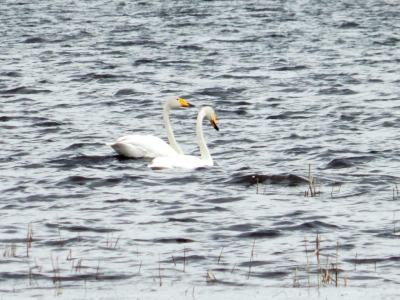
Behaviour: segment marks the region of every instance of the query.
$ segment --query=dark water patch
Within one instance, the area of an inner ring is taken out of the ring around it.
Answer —
[[[266,80],[270,78],[270,76],[264,75],[251,75],[237,74],[239,75],[231,74],[225,74],[217,76],[214,78],[231,79],[250,79],[259,81]]]
[[[66,185],[70,184],[85,185],[86,183],[98,180],[100,180],[100,178],[95,178],[97,177],[92,178],[76,175],[72,175],[74,176],[70,176],[58,183],[55,185]]]
[[[46,40],[40,37],[30,37],[23,41],[23,43],[33,44],[34,43],[45,43],[46,41]]]
[[[176,49],[181,50],[185,50],[198,51],[203,50],[203,47],[195,45],[180,45],[176,47],[178,48]]]
[[[102,201],[105,203],[138,203],[141,201],[136,199],[132,199],[120,198],[122,199],[108,200]]]
[[[157,60],[152,59],[148,59],[142,58],[144,59],[138,59],[134,61],[133,65],[137,66],[151,64],[157,62]]]
[[[285,10],[284,6],[273,6],[273,4],[269,4],[268,6],[260,7],[260,4],[262,3],[253,4],[247,3],[247,6],[244,7],[244,11],[245,10],[252,12],[281,12]]]
[[[304,113],[305,112],[296,112],[290,111],[286,111],[280,114],[267,116],[266,119],[306,119],[310,118],[309,116],[305,116]]]
[[[87,82],[88,82],[96,80],[102,80],[105,82],[113,82],[118,79],[123,79],[127,77],[126,75],[120,74],[117,75],[113,74],[105,73],[101,74],[97,73],[86,73],[88,74],[78,75],[74,75],[70,77],[74,78],[70,81],[75,81],[82,82],[80,81]],[[97,91],[93,91],[94,93]]]
[[[285,66],[273,69],[275,71],[294,71],[308,69],[308,67],[303,65],[296,65],[292,66]]]
[[[17,205],[9,204],[7,205],[6,205],[1,208],[2,210],[13,209],[20,209],[21,207]]]
[[[400,235],[397,233],[392,232],[394,231],[385,231],[384,229],[382,233],[382,230],[376,230],[378,231],[374,232],[376,237],[385,238],[395,239],[399,239],[400,237]],[[372,230],[368,232],[367,230],[363,231],[364,232],[371,233]]]
[[[52,91],[45,89],[40,90],[38,89],[34,89],[23,86],[15,88],[12,89],[4,90],[0,90],[0,94],[34,94],[47,93],[51,93]]]
[[[14,71],[8,71],[4,72],[0,72],[0,76],[11,77],[21,77],[23,76],[22,73]]]
[[[283,235],[279,230],[260,230],[256,231],[243,233],[237,236],[239,238],[249,238],[253,239],[264,238],[275,238],[279,237]]]
[[[347,29],[351,28],[355,28],[359,26],[360,24],[357,23],[353,21],[345,21],[347,22],[343,22],[339,27],[341,28],[345,28]]]
[[[32,164],[25,164],[21,166],[22,168],[29,169],[39,169],[47,167],[45,165],[45,164],[34,163]],[[42,181],[41,180],[37,182],[38,184],[47,183],[47,181],[46,180]]]
[[[3,193],[7,193],[22,192],[26,190],[27,188],[28,190],[28,186],[19,185],[17,186],[2,190]]]
[[[84,274],[75,274],[68,276],[57,276],[56,279],[62,282],[71,281],[76,281],[85,282],[89,280],[92,281],[111,281],[115,280],[117,281],[129,279],[134,277],[137,276],[136,274],[130,275],[127,274],[113,275],[106,274],[100,270],[101,271],[94,272],[91,274],[86,273]],[[86,267],[84,266],[79,267],[83,269]],[[49,279],[54,280],[54,276]],[[106,248],[109,249],[111,248]],[[36,273],[35,276],[36,278]]]
[[[42,243],[42,244],[46,246],[61,246],[61,247],[69,245],[77,244],[82,242],[82,238],[80,237],[76,237],[74,238],[65,239],[49,240]],[[36,243],[36,240],[35,241]]]
[[[226,228],[222,228],[222,230],[228,230],[232,231],[247,232],[253,230],[259,227],[259,225],[256,225],[247,223],[245,224],[240,224],[232,225]]]
[[[102,143],[75,143],[63,149],[66,150],[72,150],[81,149],[87,147],[99,146],[104,147],[104,144]]]
[[[54,121],[47,121],[45,122],[41,122],[33,124],[33,126],[42,127],[56,127],[60,126],[65,125],[65,123]]]
[[[289,186],[297,186],[301,184],[308,184],[308,180],[300,176],[293,174],[285,174],[269,175],[255,174],[253,175],[233,175],[234,178],[229,180],[228,183],[239,184],[251,185],[263,183],[272,184],[281,184]]]
[[[388,121],[384,121],[381,125],[383,127],[390,128],[395,127],[395,128],[399,127],[399,123],[397,122]]]
[[[326,165],[325,169],[326,169],[349,168],[359,164],[368,163],[376,159],[375,158],[374,156],[357,156],[359,157],[354,157],[336,158],[332,160]]]
[[[242,116],[243,115],[247,115],[248,113],[246,110],[242,109],[238,109],[233,112],[236,114]]]
[[[268,271],[264,272],[260,272],[262,273],[256,272],[252,272],[251,275],[253,277],[264,278],[280,280],[283,279],[288,276],[293,275],[293,272],[275,271]]]
[[[208,259],[204,256],[200,255],[194,255],[176,256],[175,255],[169,260],[162,261],[165,263],[166,263],[185,262],[204,261]]]
[[[186,209],[170,211],[164,212],[158,215],[171,215],[187,213],[198,213],[200,214],[205,212],[208,213],[215,212],[228,211],[230,210],[221,207],[215,206],[217,207],[210,208],[200,209],[202,208],[192,209]]]
[[[294,218],[298,217],[302,215],[304,215],[310,212],[307,211],[297,210],[296,211],[286,214],[283,216]]]
[[[238,265],[238,266],[243,267],[252,267],[261,266],[269,264],[273,264],[275,262],[262,261],[258,261],[254,260],[252,261],[243,262],[239,264]]]
[[[0,272],[0,279],[5,280],[9,279],[14,280],[22,280],[20,279],[28,280],[29,278],[29,273],[27,272],[20,273],[16,272]],[[35,273],[35,277],[37,276]],[[39,273],[38,276],[40,275]]]
[[[45,202],[43,203],[56,201],[59,199],[81,199],[89,197],[89,194],[78,193],[74,194],[70,193],[69,194],[61,195],[51,195],[53,194],[46,195],[40,194],[34,195],[30,195],[26,197],[22,198],[17,198],[18,201],[23,203],[28,202]]]
[[[217,43],[230,43],[234,44],[243,43],[255,43],[257,42],[262,38],[258,36],[253,36],[255,37],[250,37],[239,39],[216,39],[210,40]]]
[[[0,239],[0,243],[9,244],[11,244],[26,243],[27,241],[26,237],[25,239],[18,238],[14,238],[12,239]]]
[[[327,250],[336,251],[338,249],[342,251],[349,251],[354,250],[357,246],[354,244],[346,244],[340,243],[335,245],[329,246],[325,246],[321,247],[324,248],[321,250]]]
[[[45,226],[49,228],[58,228],[56,229],[66,230],[70,232],[90,232],[103,233],[107,233],[118,232],[122,230],[113,228],[106,227],[108,228],[94,227],[90,227],[79,225],[68,226],[52,223],[45,223]]]
[[[375,265],[375,263],[390,262],[396,262],[400,261],[400,257],[379,258],[362,258],[356,257],[358,258],[343,259],[343,261],[354,265],[361,264],[371,264]]]
[[[365,280],[380,280],[383,278],[376,276],[369,276],[358,275],[354,276],[347,276],[345,277],[352,281],[360,280],[364,281]]]
[[[355,120],[357,116],[356,115],[352,115],[342,114],[340,116],[340,120],[347,121],[351,121]]]
[[[115,96],[120,96],[133,95],[138,93],[135,90],[127,88],[123,89],[121,89],[117,91],[114,95]]]
[[[7,122],[13,119],[15,117],[9,116],[0,116],[0,122]]]
[[[154,47],[161,46],[165,46],[165,44],[161,42],[157,42],[152,40],[127,40],[123,41],[114,41],[110,42],[110,44],[111,48],[116,47],[123,47],[142,46],[147,46]]]
[[[117,156],[91,156],[81,155],[83,156],[78,156],[66,158],[55,159],[48,161],[49,162],[47,163],[59,165],[58,166],[66,169],[70,169],[82,166],[91,166],[99,164],[108,163],[114,160],[114,159],[118,159],[125,160],[123,157]]]
[[[272,223],[272,225],[277,227],[280,226],[285,226],[287,227],[295,224],[294,222],[290,221],[278,221],[280,222],[276,222]]]
[[[311,229],[321,229],[325,228],[334,229],[340,229],[340,227],[336,225],[326,223],[316,220],[315,221],[302,223],[302,224],[295,226],[282,227],[278,227],[277,230],[282,231],[298,231],[296,230],[304,231],[308,231]]]
[[[399,38],[391,37],[389,38],[388,38],[383,41],[374,41],[373,44],[385,46],[396,46],[397,44],[400,40]]]
[[[358,93],[350,89],[344,88],[341,89],[333,87],[334,88],[320,89],[318,93],[322,95],[351,95],[356,94]]]
[[[192,218],[170,218],[169,217],[168,222],[177,222],[188,223],[199,222],[196,219]]]
[[[224,198],[226,197],[219,197],[221,198],[216,198],[208,200],[203,201],[203,202],[210,203],[218,204],[234,202],[241,201],[245,199],[242,197],[230,197]]]
[[[92,188],[103,187],[110,187],[115,186],[121,183],[122,182],[124,182],[124,178],[116,177],[115,178],[111,178],[96,180],[92,182],[91,182],[87,185]]]
[[[219,88],[215,87],[216,88],[206,88],[202,90],[195,92],[195,95],[206,96],[212,96],[218,98],[227,98],[227,97],[240,94],[246,90],[246,88],[239,88],[241,87],[235,88],[226,88],[228,89],[223,88]]]
[[[195,240],[184,238],[170,238],[168,239],[165,238],[161,239],[157,239],[153,240],[155,244],[156,243],[167,243],[165,244],[175,243],[179,244],[186,243],[191,243],[195,242]]]

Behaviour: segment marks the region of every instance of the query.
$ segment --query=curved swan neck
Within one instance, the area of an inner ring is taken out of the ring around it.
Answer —
[[[207,165],[213,166],[213,161],[210,154],[207,146],[204,139],[202,125],[203,118],[205,117],[205,112],[203,108],[199,113],[197,119],[196,130],[198,143],[199,145],[201,155],[201,159],[207,163]]]
[[[169,114],[171,109],[166,102],[164,105],[163,111],[163,115],[164,123],[168,139],[170,145],[179,155],[183,155],[183,151],[181,149],[178,145],[175,139],[170,123]]]

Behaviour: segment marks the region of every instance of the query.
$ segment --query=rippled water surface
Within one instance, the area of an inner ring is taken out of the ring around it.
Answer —
[[[396,1],[222,1],[4,1],[0,3],[0,127],[2,138],[0,142],[0,295],[2,299],[52,298],[123,299],[234,298],[262,297],[278,299],[323,298],[374,299],[398,299],[399,269],[399,161],[400,55],[399,46],[400,3]],[[106,143],[126,134],[147,133],[166,139],[162,118],[162,105],[169,95],[179,95],[197,106],[171,112],[172,127],[185,154],[200,155],[195,137],[195,119],[200,106],[211,105],[218,115],[219,133],[204,123],[205,138],[216,165],[211,168],[192,170],[150,170],[148,159],[129,159],[119,156]],[[312,192],[308,180],[313,177]]]

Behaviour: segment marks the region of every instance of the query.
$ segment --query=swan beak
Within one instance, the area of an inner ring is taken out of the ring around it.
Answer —
[[[215,115],[211,121],[212,126],[218,131],[219,131],[219,129],[217,125],[217,122],[216,117]]]
[[[196,106],[188,102],[182,98],[180,98],[178,99],[182,107],[187,107]]]

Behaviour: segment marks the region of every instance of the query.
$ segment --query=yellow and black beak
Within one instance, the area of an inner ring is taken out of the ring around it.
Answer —
[[[211,121],[210,121],[213,127],[218,131],[219,131],[219,129],[217,125],[217,120],[215,114],[213,118]]]
[[[182,98],[178,98],[179,101],[182,107],[191,107],[196,105],[191,104],[184,99]]]

